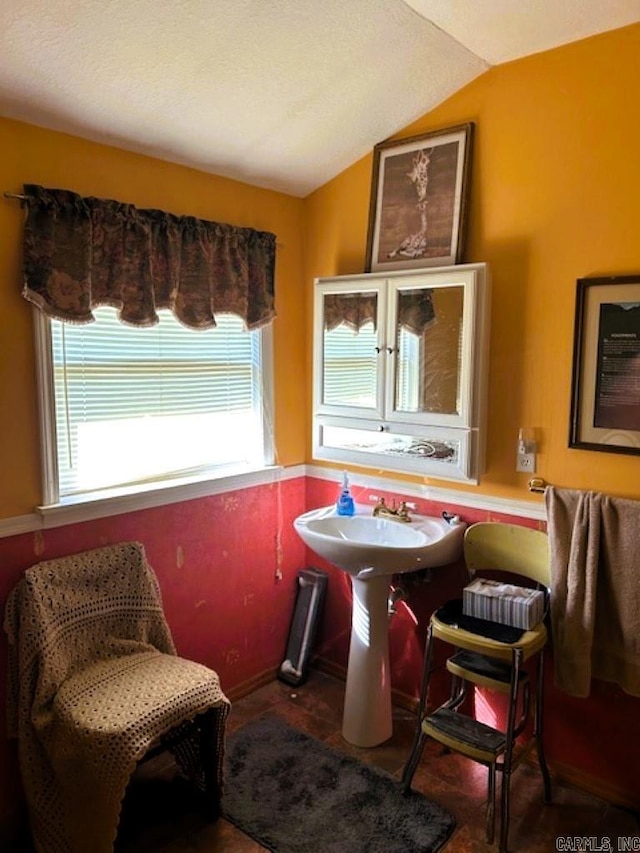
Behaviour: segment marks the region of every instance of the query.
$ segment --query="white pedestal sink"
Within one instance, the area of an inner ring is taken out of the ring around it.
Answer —
[[[346,741],[360,747],[374,747],[392,736],[392,724],[388,630],[388,598],[391,575],[445,565],[456,560],[462,552],[462,539],[466,525],[458,520],[450,523],[441,518],[413,515],[411,521],[406,523],[387,517],[374,517],[370,506],[358,505],[353,517],[337,516],[334,506],[325,507],[302,514],[294,522],[295,530],[310,549],[351,576],[353,597],[351,633],[342,732]]]

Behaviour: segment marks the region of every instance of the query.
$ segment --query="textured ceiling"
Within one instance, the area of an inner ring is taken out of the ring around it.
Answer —
[[[371,150],[374,145],[406,126],[493,65],[640,20],[640,0],[213,0],[4,0],[0,5],[0,114],[303,197]]]

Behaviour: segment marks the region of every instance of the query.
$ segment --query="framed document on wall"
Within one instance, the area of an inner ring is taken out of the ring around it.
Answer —
[[[620,453],[640,454],[640,274],[634,275],[579,279],[577,283],[573,363],[571,416],[569,447]]]

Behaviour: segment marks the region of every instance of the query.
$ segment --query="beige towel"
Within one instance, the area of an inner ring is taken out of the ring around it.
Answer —
[[[592,661],[592,673],[596,677],[619,684],[625,692],[640,697],[640,502],[602,496],[601,505],[601,540],[597,606]]]
[[[552,583],[551,612],[556,684],[570,695],[588,697],[592,677],[615,682],[631,695],[640,696],[640,588],[638,567],[640,563],[640,502],[611,498],[600,494],[550,488],[545,491],[550,542]]]

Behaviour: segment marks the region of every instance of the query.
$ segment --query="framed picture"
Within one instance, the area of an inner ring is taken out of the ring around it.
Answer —
[[[384,142],[375,146],[374,153],[366,261],[366,272],[388,269],[415,268],[459,263],[462,257],[474,123],[463,125],[402,140]]]
[[[634,275],[578,279],[577,286],[573,364],[571,418],[569,446],[584,449],[640,455],[640,274]]]

